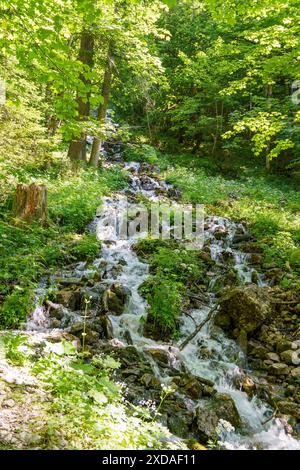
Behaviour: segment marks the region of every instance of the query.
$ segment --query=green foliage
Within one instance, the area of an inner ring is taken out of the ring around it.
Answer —
[[[35,389],[32,390],[31,399],[35,404],[35,417],[39,417],[44,425],[36,432],[36,422],[32,430],[25,422],[25,429],[32,434],[37,433],[38,440],[35,440],[34,447],[40,449],[120,449],[169,449],[184,448],[183,444],[172,443],[169,431],[156,421],[156,416],[152,416],[149,410],[128,403],[125,396],[126,392],[123,385],[114,381],[113,375],[120,365],[111,355],[94,355],[85,360],[82,353],[77,353],[73,345],[66,341],[41,343],[37,346],[27,337],[16,334],[5,334],[0,338],[6,358],[13,367],[26,366],[26,376],[37,381],[39,394],[35,396]],[[18,408],[17,388],[12,392]],[[171,391],[165,390],[162,394],[162,402]],[[44,398],[41,403],[40,392]]]
[[[28,288],[24,288],[16,286],[13,290],[5,299],[1,306],[0,315],[0,324],[2,328],[17,328],[21,322],[25,321],[27,316],[30,312],[33,306],[33,296],[31,290]]]
[[[72,256],[78,260],[92,260],[96,258],[100,251],[100,243],[95,234],[91,233],[87,233],[77,237],[73,242],[70,251],[71,256]]]
[[[144,295],[150,306],[148,314],[155,327],[169,336],[175,336],[178,328],[178,320],[180,316],[183,303],[183,299],[182,294],[184,285],[175,281],[162,278],[155,276],[143,284],[140,289],[141,294]]]
[[[290,184],[289,180],[273,176],[267,176],[256,168],[238,167],[239,179],[229,180],[218,174],[211,176],[211,168],[204,159],[195,159],[191,156],[171,156],[165,155],[160,162],[167,180],[178,186],[182,192],[182,198],[183,202],[205,203],[209,206],[208,211],[237,220],[244,220],[249,226],[252,233],[257,239],[264,251],[266,262],[275,263],[282,268],[289,270],[285,262],[289,261],[292,268],[296,270],[297,262],[293,260],[293,256],[297,257],[300,239],[300,224],[299,215],[300,201],[299,192]],[[192,171],[187,170],[192,167]]]
[[[157,163],[158,159],[157,153],[155,148],[149,145],[145,144],[128,144],[125,150],[124,155],[124,159],[129,162],[131,161],[144,162],[148,163],[153,164]]]
[[[253,2],[249,0],[243,2],[225,1],[222,7],[214,0],[191,2],[178,2],[177,6],[161,16],[159,25],[170,33],[167,41],[158,41],[157,45],[162,62],[165,68],[166,82],[152,98],[157,105],[150,110],[150,120],[152,131],[160,142],[166,141],[166,135],[177,140],[179,145],[200,155],[211,155],[218,161],[226,158],[235,159],[242,155],[249,159],[253,158],[250,153],[270,160],[279,159],[288,171],[292,162],[298,167],[300,136],[297,118],[298,106],[297,101],[298,93],[295,88],[292,102],[292,86],[299,74],[297,59],[300,50],[298,12],[299,7],[298,0],[287,2],[281,0],[269,2]],[[275,161],[272,166],[278,166]]]
[[[206,270],[205,266],[199,256],[199,252],[187,249],[179,242],[175,240],[162,240],[142,239],[135,245],[135,250],[139,256],[146,258],[150,266],[151,277],[143,283],[140,289],[141,294],[146,298],[149,305],[149,315],[156,328],[158,328],[166,334],[172,336],[176,335],[179,324],[178,320],[185,301],[187,289],[192,289],[196,286],[205,282],[205,278],[204,274]]]
[[[26,337],[18,334],[7,334],[1,338],[1,343],[2,341],[5,349],[5,357],[13,364],[17,366],[23,366],[26,359],[26,355],[20,349],[20,347],[24,346],[26,342]]]
[[[52,397],[49,409],[52,425],[50,437],[45,443],[48,448],[58,443],[63,429],[63,438],[68,441],[68,448],[117,449],[160,448],[165,446],[158,440],[162,436],[167,436],[168,431],[155,422],[142,420],[138,417],[139,407],[131,407],[122,397],[122,388],[111,379],[111,373],[120,365],[110,356],[95,356],[88,362],[73,357],[58,359],[54,354],[39,360],[33,367],[34,371]]]
[[[82,231],[86,226],[95,216],[97,207],[101,205],[101,196],[108,193],[110,190],[123,189],[127,183],[126,175],[118,168],[104,171],[100,174],[94,170],[89,171],[82,169],[77,175],[66,178],[60,179],[52,185],[52,190],[49,195],[49,215],[54,222],[75,231]]]

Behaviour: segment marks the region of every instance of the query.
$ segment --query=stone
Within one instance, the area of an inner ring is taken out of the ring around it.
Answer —
[[[229,288],[221,298],[219,302],[220,306],[215,318],[215,324],[220,327],[230,335],[237,338],[242,330],[247,334],[248,338],[253,335],[262,325],[272,317],[273,307],[269,296],[264,288],[254,285],[232,288]]]
[[[82,296],[81,289],[76,287],[75,289],[73,288],[66,288],[59,291],[56,296],[56,303],[63,305],[63,306],[68,308],[73,311],[80,310],[81,308],[82,300]]]
[[[168,365],[169,365],[169,359],[170,357],[168,353],[165,349],[155,348],[151,348],[147,349],[147,351],[155,360],[163,364]]]
[[[76,285],[80,285],[82,282],[82,277],[59,277],[55,279],[56,283],[60,285],[67,286]]]
[[[278,363],[280,362],[280,358],[279,358],[278,354],[271,352],[266,354],[267,359],[274,362],[278,362]]]
[[[292,369],[291,374],[292,377],[295,378],[300,378],[300,367],[295,367],[297,368]]]
[[[214,233],[214,235],[217,240],[221,240],[227,237],[228,233],[228,231],[224,228],[218,228]]]
[[[241,426],[241,420],[234,401],[230,395],[221,393],[218,393],[204,405],[199,406],[196,411],[197,431],[196,431],[200,441],[205,442],[211,439],[214,440],[218,438],[216,431],[220,418],[227,421],[236,429]]]
[[[253,396],[256,390],[256,386],[254,382],[250,377],[247,376],[243,378],[242,385],[242,390],[250,396]]]
[[[290,374],[289,373],[289,369],[288,365],[281,363],[273,363],[268,369],[270,373],[277,376]]]
[[[296,351],[292,350],[285,350],[287,351],[283,351],[280,355],[281,361],[287,364],[292,365],[293,365],[295,360],[297,357]]]
[[[15,406],[16,403],[15,402],[13,399],[9,399],[7,400],[6,400],[1,404],[5,407],[11,408]]]
[[[281,401],[276,403],[279,411],[283,414],[285,414],[291,416],[292,416],[297,419],[300,419],[300,405],[296,403],[287,401]]]
[[[276,349],[278,353],[285,352],[283,351],[290,350],[292,347],[292,342],[287,340],[282,340],[282,339],[278,341],[276,345]]]
[[[104,292],[102,305],[103,304],[104,311],[114,315],[120,316],[124,311],[126,307],[129,300],[130,294],[130,290],[121,284],[117,283],[114,283]]]
[[[269,351],[268,350],[268,349],[258,342],[253,340],[252,340],[248,342],[248,353],[252,356],[260,359],[264,359]]]

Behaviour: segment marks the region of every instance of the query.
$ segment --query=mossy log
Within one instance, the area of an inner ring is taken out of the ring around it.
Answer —
[[[17,184],[16,192],[13,204],[13,217],[17,220],[15,221],[30,223],[36,222],[42,225],[46,225],[47,215],[47,188],[43,185],[38,185],[33,183],[29,185],[23,184]]]

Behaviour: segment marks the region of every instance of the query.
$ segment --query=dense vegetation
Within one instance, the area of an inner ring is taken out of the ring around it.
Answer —
[[[128,176],[121,165],[104,166],[103,142],[110,140],[122,146],[124,161],[145,162],[159,171],[160,177],[180,189],[180,202],[205,204],[207,212],[243,222],[250,228],[263,269],[280,269],[277,286],[299,299],[300,287],[300,0],[223,0],[221,9],[218,0],[0,0],[0,328],[4,330],[21,328],[33,307],[36,287],[44,277],[78,261],[93,261],[100,252],[100,242],[85,228],[93,219],[103,197],[128,187]],[[65,426],[64,447],[160,448],[169,431],[162,426],[153,424],[157,416],[123,401],[124,390],[111,377],[120,364],[109,356],[96,356],[87,363],[85,354],[76,353],[67,342],[66,351],[36,356],[24,337],[7,335],[2,344],[7,358],[14,365],[28,367],[50,397],[45,414],[54,418],[41,434],[42,448],[56,446],[57,429]],[[199,252],[188,250],[174,240],[163,242],[149,239],[138,241],[134,251],[150,265],[150,276],[138,290],[148,302],[150,323],[154,325],[150,336],[156,339],[163,332],[166,339],[177,339],[180,315],[189,305],[189,295],[208,283],[205,273],[211,265]],[[47,224],[27,224],[14,218],[13,203],[18,183],[46,185],[48,194]],[[29,348],[24,356],[19,350],[19,345]],[[123,433],[117,434],[122,424]]]

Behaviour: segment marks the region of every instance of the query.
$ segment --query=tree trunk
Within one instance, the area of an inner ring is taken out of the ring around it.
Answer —
[[[103,100],[98,109],[98,116],[100,127],[104,123],[108,107],[112,77],[112,65],[111,48],[110,44],[108,48],[107,58],[107,62],[103,80],[102,93]],[[90,166],[97,167],[99,162],[101,147],[102,142],[100,137],[95,137],[93,143],[89,162]]]
[[[94,37],[92,33],[84,30],[81,34],[80,49],[78,59],[81,62],[90,69],[92,69],[94,64]],[[82,133],[78,138],[71,141],[68,152],[68,155],[72,161],[86,161],[86,133]],[[78,110],[79,121],[83,121],[90,116],[90,91],[88,91],[83,97],[78,91],[76,99]],[[86,78],[84,74],[81,74],[79,78],[86,88],[91,84],[91,80]]]
[[[29,185],[22,184],[18,184],[17,187],[13,205],[13,215],[16,220],[29,223],[37,222],[41,225],[45,225],[47,218],[47,190],[46,186],[42,185],[37,185],[33,183]]]

